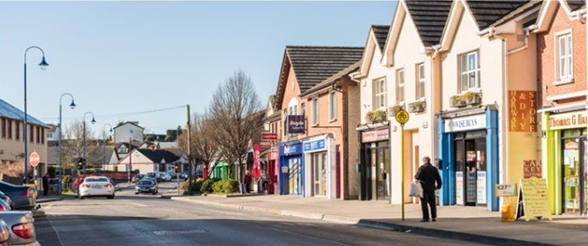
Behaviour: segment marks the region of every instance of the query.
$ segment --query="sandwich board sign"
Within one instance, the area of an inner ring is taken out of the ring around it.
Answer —
[[[545,219],[553,220],[552,219],[551,209],[548,200],[547,184],[546,179],[534,177],[523,179],[520,180],[520,188],[518,198],[518,205],[516,211],[516,219],[523,217],[526,221],[530,221],[532,218]]]

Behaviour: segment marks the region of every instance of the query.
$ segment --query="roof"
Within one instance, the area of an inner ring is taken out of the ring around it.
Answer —
[[[326,46],[287,46],[285,52],[285,56],[283,64],[291,63],[301,92],[302,93],[329,77],[343,69],[360,60],[363,54],[363,47],[348,47]],[[279,105],[282,99],[288,74],[284,76],[287,72],[288,66],[283,66],[277,90],[277,104]]]
[[[566,0],[566,2],[572,11],[578,10],[579,9],[585,6],[585,0]]]
[[[167,150],[161,150],[141,149],[136,149],[136,151],[138,151],[153,162],[154,163],[161,163],[162,160],[165,160],[166,163],[172,163],[180,159],[179,158],[179,157],[171,152]]]
[[[121,122],[117,124],[118,125],[112,128],[115,129],[127,124],[130,124],[142,129],[145,129],[137,124],[139,123],[137,122],[128,121],[126,122]]]
[[[424,46],[433,46],[439,44],[452,4],[451,0],[430,1],[406,0],[405,2],[412,19],[416,26]]]
[[[303,97],[317,91],[332,85],[340,78],[346,75],[359,69],[360,65],[361,65],[361,61],[359,61],[342,70],[328,78],[324,80],[304,93],[301,93],[300,96]]]
[[[371,25],[371,27],[374,33],[376,40],[381,52],[383,52],[385,47],[386,40],[389,32],[390,26],[388,25]]]
[[[480,30],[486,29],[496,22],[522,6],[532,1],[529,0],[468,0],[467,3],[478,25]]]
[[[0,100],[0,117],[3,117],[20,121],[24,121],[24,112],[12,105],[1,99]],[[29,114],[27,118],[27,120],[28,124],[32,124],[48,128],[50,126],[41,121],[33,117]]]

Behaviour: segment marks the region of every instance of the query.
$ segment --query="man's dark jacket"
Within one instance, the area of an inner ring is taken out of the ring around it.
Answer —
[[[422,165],[419,169],[415,178],[421,182],[424,191],[434,191],[436,187],[437,189],[441,189],[442,183],[441,177],[440,177],[438,169],[431,164],[427,163]],[[436,183],[437,185],[434,184]]]

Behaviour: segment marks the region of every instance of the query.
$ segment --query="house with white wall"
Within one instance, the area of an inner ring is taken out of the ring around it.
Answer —
[[[115,143],[130,142],[128,141],[144,142],[144,128],[140,126],[138,122],[134,121],[128,121],[126,122],[122,122],[113,128],[113,142]]]

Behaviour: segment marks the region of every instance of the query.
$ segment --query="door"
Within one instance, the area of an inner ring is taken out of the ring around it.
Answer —
[[[326,196],[327,182],[327,171],[326,160],[327,156],[326,152],[312,154],[313,174],[313,190],[315,196]]]
[[[477,201],[477,167],[476,162],[477,164],[476,147],[476,140],[464,140],[465,146],[465,152],[466,156],[464,173],[465,175],[465,199],[466,197],[465,206],[475,206]]]
[[[389,182],[390,164],[389,157],[390,149],[386,147],[377,148],[376,160],[377,166],[377,178],[376,176],[377,184],[377,200],[389,200],[390,196],[389,187]]]
[[[288,159],[289,169],[290,170],[289,175],[289,194],[301,194],[300,189],[301,189],[300,184],[300,174],[301,170],[300,163],[300,158],[296,157],[297,158],[292,158]]]
[[[581,211],[581,193],[582,193],[580,176],[581,172],[580,164],[580,139],[574,138],[564,139],[564,149],[562,170],[563,206],[563,212],[567,214],[579,214]]]

